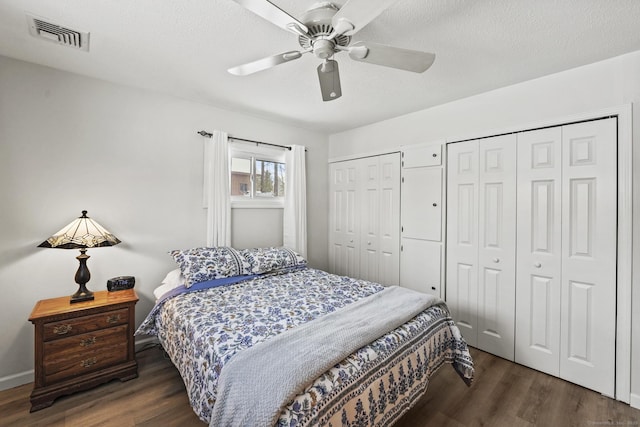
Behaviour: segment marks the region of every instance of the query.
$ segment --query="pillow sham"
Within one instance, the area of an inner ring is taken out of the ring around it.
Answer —
[[[284,247],[268,247],[266,248],[261,248],[243,249],[238,251],[245,260],[248,266],[245,274],[259,274],[297,266],[306,265],[306,259],[291,249]]]
[[[190,288],[193,284],[214,279],[223,278],[247,274],[248,264],[238,252],[238,251],[230,247],[202,247],[185,250],[174,250],[170,252],[173,258],[179,266],[185,281],[185,287]]]

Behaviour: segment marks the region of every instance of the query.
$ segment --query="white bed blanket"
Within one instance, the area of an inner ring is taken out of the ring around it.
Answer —
[[[274,425],[283,407],[287,404],[306,386],[313,382],[316,378],[355,351],[406,322],[427,308],[442,301],[433,296],[393,286],[358,301],[326,315],[284,332],[270,339],[238,353],[230,359],[220,374],[217,399],[214,405],[210,427],[251,426],[261,427]]]

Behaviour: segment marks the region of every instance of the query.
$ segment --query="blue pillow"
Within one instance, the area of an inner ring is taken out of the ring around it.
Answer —
[[[194,284],[210,280],[248,274],[249,265],[236,249],[229,247],[201,247],[184,250],[174,250],[169,252],[179,266],[185,281],[185,287],[189,288]]]
[[[297,266],[306,265],[307,263],[306,259],[291,249],[284,247],[268,247],[264,248],[243,249],[238,251],[240,255],[244,258],[247,265],[247,269],[244,274],[260,274],[279,270]]]

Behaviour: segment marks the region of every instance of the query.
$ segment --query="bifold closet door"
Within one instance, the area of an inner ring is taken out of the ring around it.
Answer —
[[[616,318],[617,152],[616,119],[605,119],[522,133],[518,135],[517,265],[516,340],[516,362],[532,367],[610,396],[614,396]]]
[[[357,161],[352,160],[343,162],[332,163],[329,167],[330,179],[330,200],[329,205],[330,221],[330,243],[330,269],[332,273],[354,277],[359,277],[359,258],[360,254],[358,206],[359,202],[358,197],[359,170]]]
[[[614,397],[616,322],[617,184],[617,120],[613,118],[563,126],[562,228],[562,247],[561,344],[560,377]]]
[[[467,343],[473,347],[478,347],[478,201],[479,159],[478,155],[479,145],[478,140],[449,144],[447,149],[447,227],[446,248],[447,252],[446,265],[446,300],[456,323]]]
[[[514,360],[515,292],[516,220],[515,216],[516,202],[515,184],[516,162],[516,136],[512,134],[479,140],[479,218],[478,281],[478,348],[510,360]]]
[[[447,191],[448,215],[447,230],[447,302],[450,306],[455,320],[467,342],[471,345],[508,359],[514,359],[515,290],[515,173],[516,147],[514,135],[502,136],[458,143],[448,144]]]
[[[516,362],[556,376],[560,376],[560,333],[562,216],[562,131],[560,127],[518,133],[517,190],[517,228],[516,335],[515,358]]]
[[[400,153],[392,153],[387,155],[375,156],[329,164],[330,181],[329,232],[329,260],[331,272],[356,278],[361,278],[388,285],[399,285],[400,223]]]
[[[400,157],[399,152],[385,155],[364,158],[359,160],[362,171],[361,201],[360,206],[360,278],[388,285],[399,285],[400,213]]]

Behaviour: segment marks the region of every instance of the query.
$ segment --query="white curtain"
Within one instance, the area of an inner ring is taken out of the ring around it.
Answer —
[[[283,245],[306,257],[307,247],[307,229],[306,206],[306,181],[305,150],[304,146],[293,145],[286,155],[285,204],[283,218]]]
[[[207,246],[231,246],[231,206],[229,190],[229,163],[228,134],[222,131],[214,130],[211,138],[205,138],[205,195],[207,211]]]

